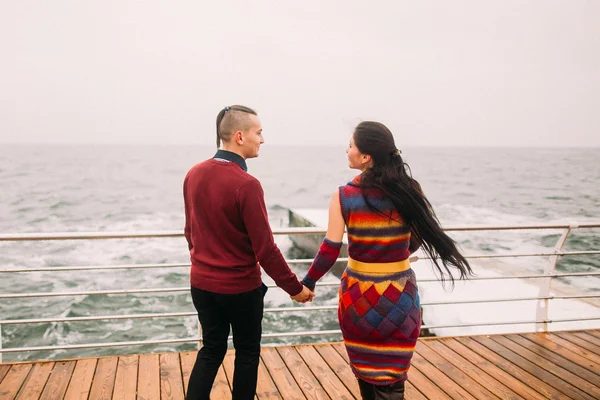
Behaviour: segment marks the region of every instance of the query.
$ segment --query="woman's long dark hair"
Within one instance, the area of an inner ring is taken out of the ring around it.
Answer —
[[[420,243],[424,251],[429,255],[440,274],[443,283],[447,276],[453,284],[454,278],[448,266],[457,268],[460,272],[460,279],[465,279],[474,273],[465,257],[458,251],[455,241],[448,236],[442,229],[439,221],[430,203],[424,195],[418,182],[412,178],[409,166],[405,163],[396,147],[392,133],[386,126],[380,123],[371,121],[363,121],[356,127],[353,137],[357,149],[363,154],[370,155],[372,160],[372,167],[363,172],[361,180],[361,186],[362,194],[367,204],[373,211],[391,217],[375,207],[368,199],[367,188],[374,187],[383,191],[392,202],[398,212],[410,228],[413,241]]]

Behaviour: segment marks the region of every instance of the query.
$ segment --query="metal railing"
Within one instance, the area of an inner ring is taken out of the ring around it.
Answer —
[[[600,298],[600,294],[562,295],[550,295],[552,279],[566,277],[600,276],[600,272],[555,273],[558,258],[565,256],[600,254],[600,250],[578,251],[561,251],[571,230],[587,228],[600,228],[600,222],[591,224],[551,224],[496,226],[461,226],[444,228],[448,231],[461,231],[466,232],[483,231],[532,230],[562,230],[562,234],[552,251],[523,253],[485,254],[468,254],[464,256],[470,259],[524,257],[549,257],[549,261],[543,273],[505,276],[474,276],[471,280],[543,279],[538,296],[423,302],[422,306],[439,306],[457,304],[496,303],[501,302],[538,301],[536,319],[524,321],[492,321],[479,323],[424,325],[422,329],[469,327],[478,326],[536,324],[539,330],[547,331],[549,323],[600,320],[600,316],[594,317],[559,319],[548,319],[549,300],[568,299],[583,299]],[[92,348],[196,342],[201,342],[201,331],[197,337],[170,339],[46,346],[2,348],[2,325],[54,323],[161,318],[188,317],[195,316],[195,312],[182,312],[112,315],[77,317],[38,318],[8,320],[0,320],[0,363],[4,353]],[[184,236],[179,230],[158,232],[72,232],[62,233],[0,234],[0,241],[40,241],[118,239],[167,238],[179,238]],[[85,296],[109,294],[136,294],[182,292],[188,292],[190,287],[175,287],[171,288],[144,288],[128,290],[107,290],[62,292],[4,293],[0,294],[0,299],[6,299],[69,296]],[[13,268],[0,268],[0,274],[21,273],[133,269],[172,268],[189,268],[189,263],[175,263],[173,264],[141,264],[119,265]],[[298,336],[312,336],[340,334],[340,330],[265,333],[262,338],[278,338]],[[265,313],[306,312],[325,310],[335,310],[338,306],[303,306],[293,307],[265,308]],[[272,230],[275,235],[322,235],[326,233],[322,228],[287,228]],[[310,264],[312,259],[287,260],[291,264]],[[339,286],[339,282],[319,283],[320,287]],[[437,279],[419,279],[419,282],[433,282]],[[412,256],[411,262],[418,261],[418,257]],[[339,258],[338,261],[347,261],[347,258]]]

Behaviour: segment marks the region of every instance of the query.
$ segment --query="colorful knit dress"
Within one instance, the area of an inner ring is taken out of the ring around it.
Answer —
[[[338,189],[342,212],[347,227],[349,262],[342,276],[339,294],[338,318],[353,372],[358,378],[376,385],[387,385],[406,380],[412,356],[420,331],[421,322],[420,303],[415,275],[408,260],[409,256],[410,229],[404,222],[389,199],[379,189],[373,188],[366,190],[369,202],[385,215],[372,211],[362,196],[359,177]],[[340,244],[325,239],[303,282],[312,287],[331,267],[338,257]]]

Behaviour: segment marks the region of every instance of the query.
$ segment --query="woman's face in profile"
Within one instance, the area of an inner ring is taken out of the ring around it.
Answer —
[[[353,137],[350,137],[349,145],[346,151],[348,158],[348,164],[351,169],[358,169],[362,170],[363,166],[363,156],[362,154],[355,145]]]

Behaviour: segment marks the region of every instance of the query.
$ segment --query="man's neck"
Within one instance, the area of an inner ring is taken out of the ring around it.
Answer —
[[[245,161],[246,159],[246,158],[241,152],[241,151],[235,148],[231,148],[229,147],[223,146],[222,150],[231,152],[236,154],[243,158]]]
[[[243,170],[247,172],[247,165],[245,159],[240,154],[227,150],[223,149],[219,149],[216,153],[214,157],[215,159],[220,160],[226,161],[233,162],[240,166]]]

